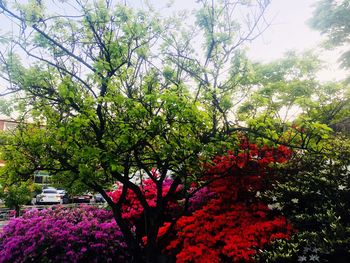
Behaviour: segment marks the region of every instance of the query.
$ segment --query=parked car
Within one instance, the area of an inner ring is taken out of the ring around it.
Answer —
[[[57,190],[58,189],[50,188],[45,188],[47,189],[43,189],[42,193],[36,196],[36,204],[61,204],[63,200],[62,201],[62,197]]]
[[[89,193],[85,193],[87,194],[77,195],[72,197],[72,202],[75,203],[90,203],[92,199],[93,196]]]
[[[57,191],[59,195],[60,195],[62,199],[62,203],[64,204],[68,204],[70,201],[70,199],[68,193],[67,194],[66,190],[59,188],[57,188]]]
[[[98,193],[93,196],[95,197],[93,197],[95,202],[98,203],[102,203],[106,202],[106,201],[100,193]]]

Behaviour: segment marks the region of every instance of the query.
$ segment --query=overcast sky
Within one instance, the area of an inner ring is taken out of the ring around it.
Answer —
[[[271,20],[271,25],[267,31],[257,40],[251,45],[251,54],[254,58],[266,60],[275,59],[281,57],[285,51],[292,49],[300,50],[300,51],[311,48],[315,48],[321,40],[321,36],[318,32],[311,29],[307,24],[307,20],[309,20],[312,15],[313,9],[313,5],[318,1],[312,0],[272,0],[266,17]]]

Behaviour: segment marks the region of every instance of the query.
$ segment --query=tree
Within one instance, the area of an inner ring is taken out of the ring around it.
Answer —
[[[8,155],[7,164],[13,168],[12,173],[25,176],[39,170],[49,171],[54,177],[67,186],[82,184],[102,194],[110,206],[135,262],[156,262],[159,254],[157,243],[157,234],[162,224],[166,206],[175,194],[178,186],[182,183],[185,194],[191,181],[200,176],[203,170],[202,164],[222,149],[222,142],[227,139],[227,145],[234,140],[234,136],[227,136],[232,130],[229,114],[233,107],[229,99],[242,96],[240,81],[245,77],[245,62],[239,51],[240,46],[259,35],[265,26],[263,16],[269,1],[222,1],[216,2],[200,1],[195,25],[187,27],[175,18],[164,18],[155,12],[135,11],[124,5],[113,5],[112,1],[85,2],[81,1],[60,3],[65,10],[73,10],[71,15],[50,14],[43,3],[36,1],[11,6],[0,0],[0,9],[5,16],[16,22],[19,27],[18,36],[7,38],[9,46],[1,55],[3,78],[9,82],[9,92],[17,93],[14,107],[19,113],[20,124],[15,135],[5,139],[5,151]],[[143,224],[146,230],[147,243],[143,248],[131,225],[121,215],[128,191],[132,191],[143,208]],[[156,186],[156,206],[150,206],[141,188],[144,178],[151,179]],[[105,190],[115,181],[121,182],[122,192],[119,200],[114,203]],[[31,65],[24,65],[17,54],[19,50],[28,56]],[[193,43],[200,35],[204,40],[202,52],[195,53],[201,48]],[[170,176],[174,179],[166,193],[162,183]],[[156,169],[158,176],[152,173],[152,167]],[[229,70],[232,74],[225,76]]]
[[[17,218],[20,214],[20,208],[21,206],[26,204],[31,201],[32,197],[32,193],[31,188],[29,184],[25,182],[19,182],[21,183],[9,185],[11,186],[2,185],[0,189],[0,198],[3,199],[6,206],[12,209],[15,209],[16,215]]]
[[[346,50],[350,40],[349,36],[350,30],[350,20],[349,16],[350,10],[350,4],[348,0],[337,1],[335,0],[320,0],[317,4],[312,18],[310,21],[310,25],[315,29],[326,35],[328,39],[326,43],[327,43],[329,47],[343,47],[346,49],[340,58],[341,65],[346,68],[350,68],[350,50]]]
[[[16,165],[10,162],[4,167],[0,167],[0,198],[3,199],[5,204],[8,208],[15,209],[17,218],[20,214],[20,210],[21,206],[30,203],[33,197],[38,190],[39,187],[33,183],[33,179],[32,175],[26,173],[26,165],[24,160],[21,164],[21,169],[14,168],[11,164]],[[1,160],[5,161],[9,158],[10,160],[13,156],[8,155],[6,151],[3,151],[0,156]],[[9,132],[1,132],[1,140],[3,140]],[[18,176],[20,171],[22,176]],[[7,149],[7,150],[11,151],[11,148]],[[20,158],[18,154],[16,158]],[[15,151],[11,153],[16,154]]]
[[[294,50],[286,53],[284,57],[275,61],[266,64],[256,63],[252,65],[253,76],[251,82],[259,87],[251,92],[250,97],[241,107],[239,113],[241,114],[240,119],[245,118],[254,118],[261,114],[270,116],[280,123],[286,123],[293,116],[293,107],[300,106],[304,106],[305,101],[309,101],[311,96],[316,92],[315,89],[319,88],[320,84],[316,77],[316,72],[321,68],[321,61],[315,55],[310,52],[306,52],[302,54],[297,54]]]
[[[245,121],[251,128],[268,135],[276,140],[285,140],[295,146],[300,146],[310,149],[312,148],[317,151],[323,147],[322,143],[330,134],[331,129],[329,127],[341,121],[349,115],[349,109],[350,92],[348,84],[341,81],[322,83],[317,78],[317,72],[321,69],[322,63],[315,55],[310,52],[306,52],[302,54],[298,54],[294,52],[288,52],[285,57],[267,64],[256,63],[252,65],[251,82],[256,88],[250,92],[245,101],[239,106],[238,113],[238,117],[241,121]]]

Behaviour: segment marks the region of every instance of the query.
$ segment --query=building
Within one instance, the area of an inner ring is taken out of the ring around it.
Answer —
[[[14,121],[15,120],[10,120],[0,119],[0,130],[3,131],[11,131],[15,129],[18,125],[18,122]]]

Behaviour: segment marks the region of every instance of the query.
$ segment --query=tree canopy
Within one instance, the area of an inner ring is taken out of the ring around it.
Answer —
[[[310,24],[314,29],[318,30],[323,34],[327,36],[327,40],[326,42],[329,47],[344,47],[344,50],[340,60],[342,66],[348,68],[350,67],[350,50],[347,49],[350,39],[349,35],[350,31],[350,22],[349,18],[350,10],[350,4],[348,0],[339,1],[333,0],[322,0],[317,2],[312,19],[310,20]]]
[[[331,130],[328,126],[334,125],[344,120],[349,114],[349,104],[350,94],[349,85],[344,82],[327,82],[323,83],[317,79],[317,73],[322,67],[322,62],[316,55],[311,52],[307,52],[300,54],[293,52],[288,52],[285,57],[267,64],[255,63],[251,65],[251,85],[256,86],[247,95],[246,100],[239,105],[237,113],[239,120],[244,121],[254,130],[267,134],[271,138],[280,138],[284,136],[286,132],[292,132],[295,140],[301,140],[305,147],[309,149],[316,147],[315,149],[320,147],[317,142],[329,136]],[[298,134],[298,129],[303,131],[304,134]],[[294,143],[295,147],[299,143]]]

